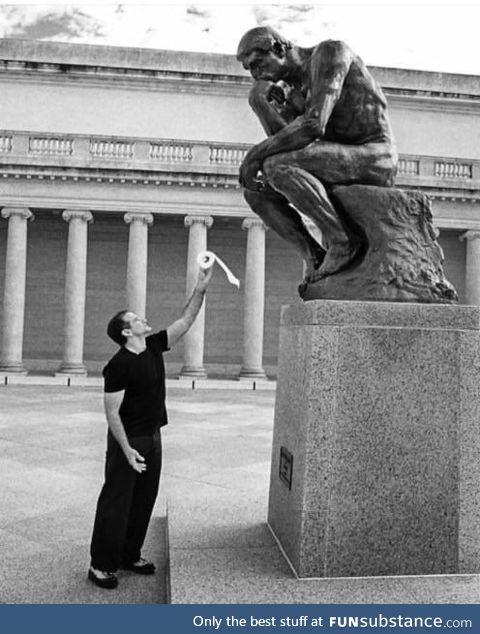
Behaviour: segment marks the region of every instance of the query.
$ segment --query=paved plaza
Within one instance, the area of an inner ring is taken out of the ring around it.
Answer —
[[[85,579],[89,559],[88,550],[97,497],[102,483],[106,428],[101,387],[69,387],[58,385],[11,385],[0,388],[0,479],[2,483],[0,525],[0,544],[3,572],[0,578],[0,603],[162,603],[166,601],[165,574],[166,557],[164,536],[167,492],[175,499],[189,500],[194,486],[213,485],[221,494],[233,487],[240,492],[255,482],[267,491],[268,469],[273,413],[274,392],[245,390],[192,390],[186,386],[168,389],[169,425],[163,430],[164,460],[161,488],[144,551],[159,567],[158,574],[150,578],[121,571],[119,589],[110,592],[98,589]],[[248,464],[253,461],[260,466],[248,475]],[[230,481],[224,479],[227,470]]]
[[[14,385],[0,387],[0,476],[2,483],[0,529],[2,572],[0,579],[0,603],[117,603],[126,604],[167,602],[165,526],[168,518],[171,600],[176,603],[476,603],[480,601],[479,575],[353,579],[295,580],[266,527],[271,443],[275,392],[271,389],[193,389],[168,381],[169,426],[164,430],[164,462],[161,491],[143,553],[158,565],[158,574],[148,579],[121,571],[117,591],[100,590],[86,580],[89,541],[97,496],[102,483],[106,425],[103,413],[101,386],[85,387]]]

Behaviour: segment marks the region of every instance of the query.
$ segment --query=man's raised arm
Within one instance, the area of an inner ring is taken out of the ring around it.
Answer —
[[[213,267],[205,270],[200,268],[196,285],[181,314],[180,318],[174,322],[167,328],[168,346],[173,347],[177,342],[190,328],[194,322],[201,308],[208,285],[212,276]]]

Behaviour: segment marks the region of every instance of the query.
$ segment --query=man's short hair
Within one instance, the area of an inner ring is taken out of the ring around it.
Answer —
[[[115,315],[109,322],[107,328],[107,335],[116,343],[122,347],[127,341],[126,337],[122,333],[122,331],[130,326],[129,322],[125,320],[125,316],[128,312],[128,310],[122,310]]]
[[[279,34],[276,30],[269,26],[257,27],[251,29],[244,34],[239,43],[236,56],[237,60],[240,62],[254,50],[259,49],[267,52],[273,49],[276,44],[281,44],[286,48],[292,48],[292,43],[288,40]]]

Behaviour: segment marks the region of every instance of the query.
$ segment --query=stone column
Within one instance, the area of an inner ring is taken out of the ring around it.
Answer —
[[[0,369],[5,372],[14,373],[26,373],[23,363],[23,342],[26,274],[27,226],[27,220],[33,220],[34,216],[28,208],[14,208],[4,207],[1,213],[2,217],[8,219],[8,226],[5,271],[5,278],[3,312],[2,345],[2,355],[0,363]]]
[[[206,378],[207,374],[203,366],[205,320],[205,301],[194,323],[184,338],[184,363],[179,377]],[[197,281],[199,268],[197,261],[198,254],[207,248],[207,231],[213,224],[213,218],[209,216],[186,216],[184,221],[189,230],[186,291],[187,299],[189,298]]]
[[[242,224],[242,229],[248,231],[247,236],[246,264],[244,298],[244,328],[243,365],[240,372],[239,378],[257,379],[266,378],[265,372],[262,366],[263,352],[264,308],[265,278],[265,235],[266,227],[260,219],[254,218],[245,218]]]
[[[63,360],[57,374],[65,374],[86,375],[86,370],[83,361],[85,310],[86,292],[87,254],[87,233],[88,223],[93,222],[93,216],[89,211],[73,210],[65,210],[61,216],[68,224],[68,234],[65,288],[64,349]]]
[[[466,264],[465,281],[466,303],[470,305],[480,305],[480,231],[473,231],[469,230],[460,236],[460,240],[466,240]]]
[[[147,276],[148,250],[148,225],[153,224],[153,215],[149,213],[126,213],[123,220],[130,225],[129,230],[126,294],[127,302],[127,308],[142,317],[146,314]]]

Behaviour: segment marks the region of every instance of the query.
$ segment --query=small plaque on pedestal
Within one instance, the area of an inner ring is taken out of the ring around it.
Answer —
[[[280,480],[287,486],[289,490],[291,489],[292,479],[293,457],[291,453],[283,446],[280,449],[279,474]]]

